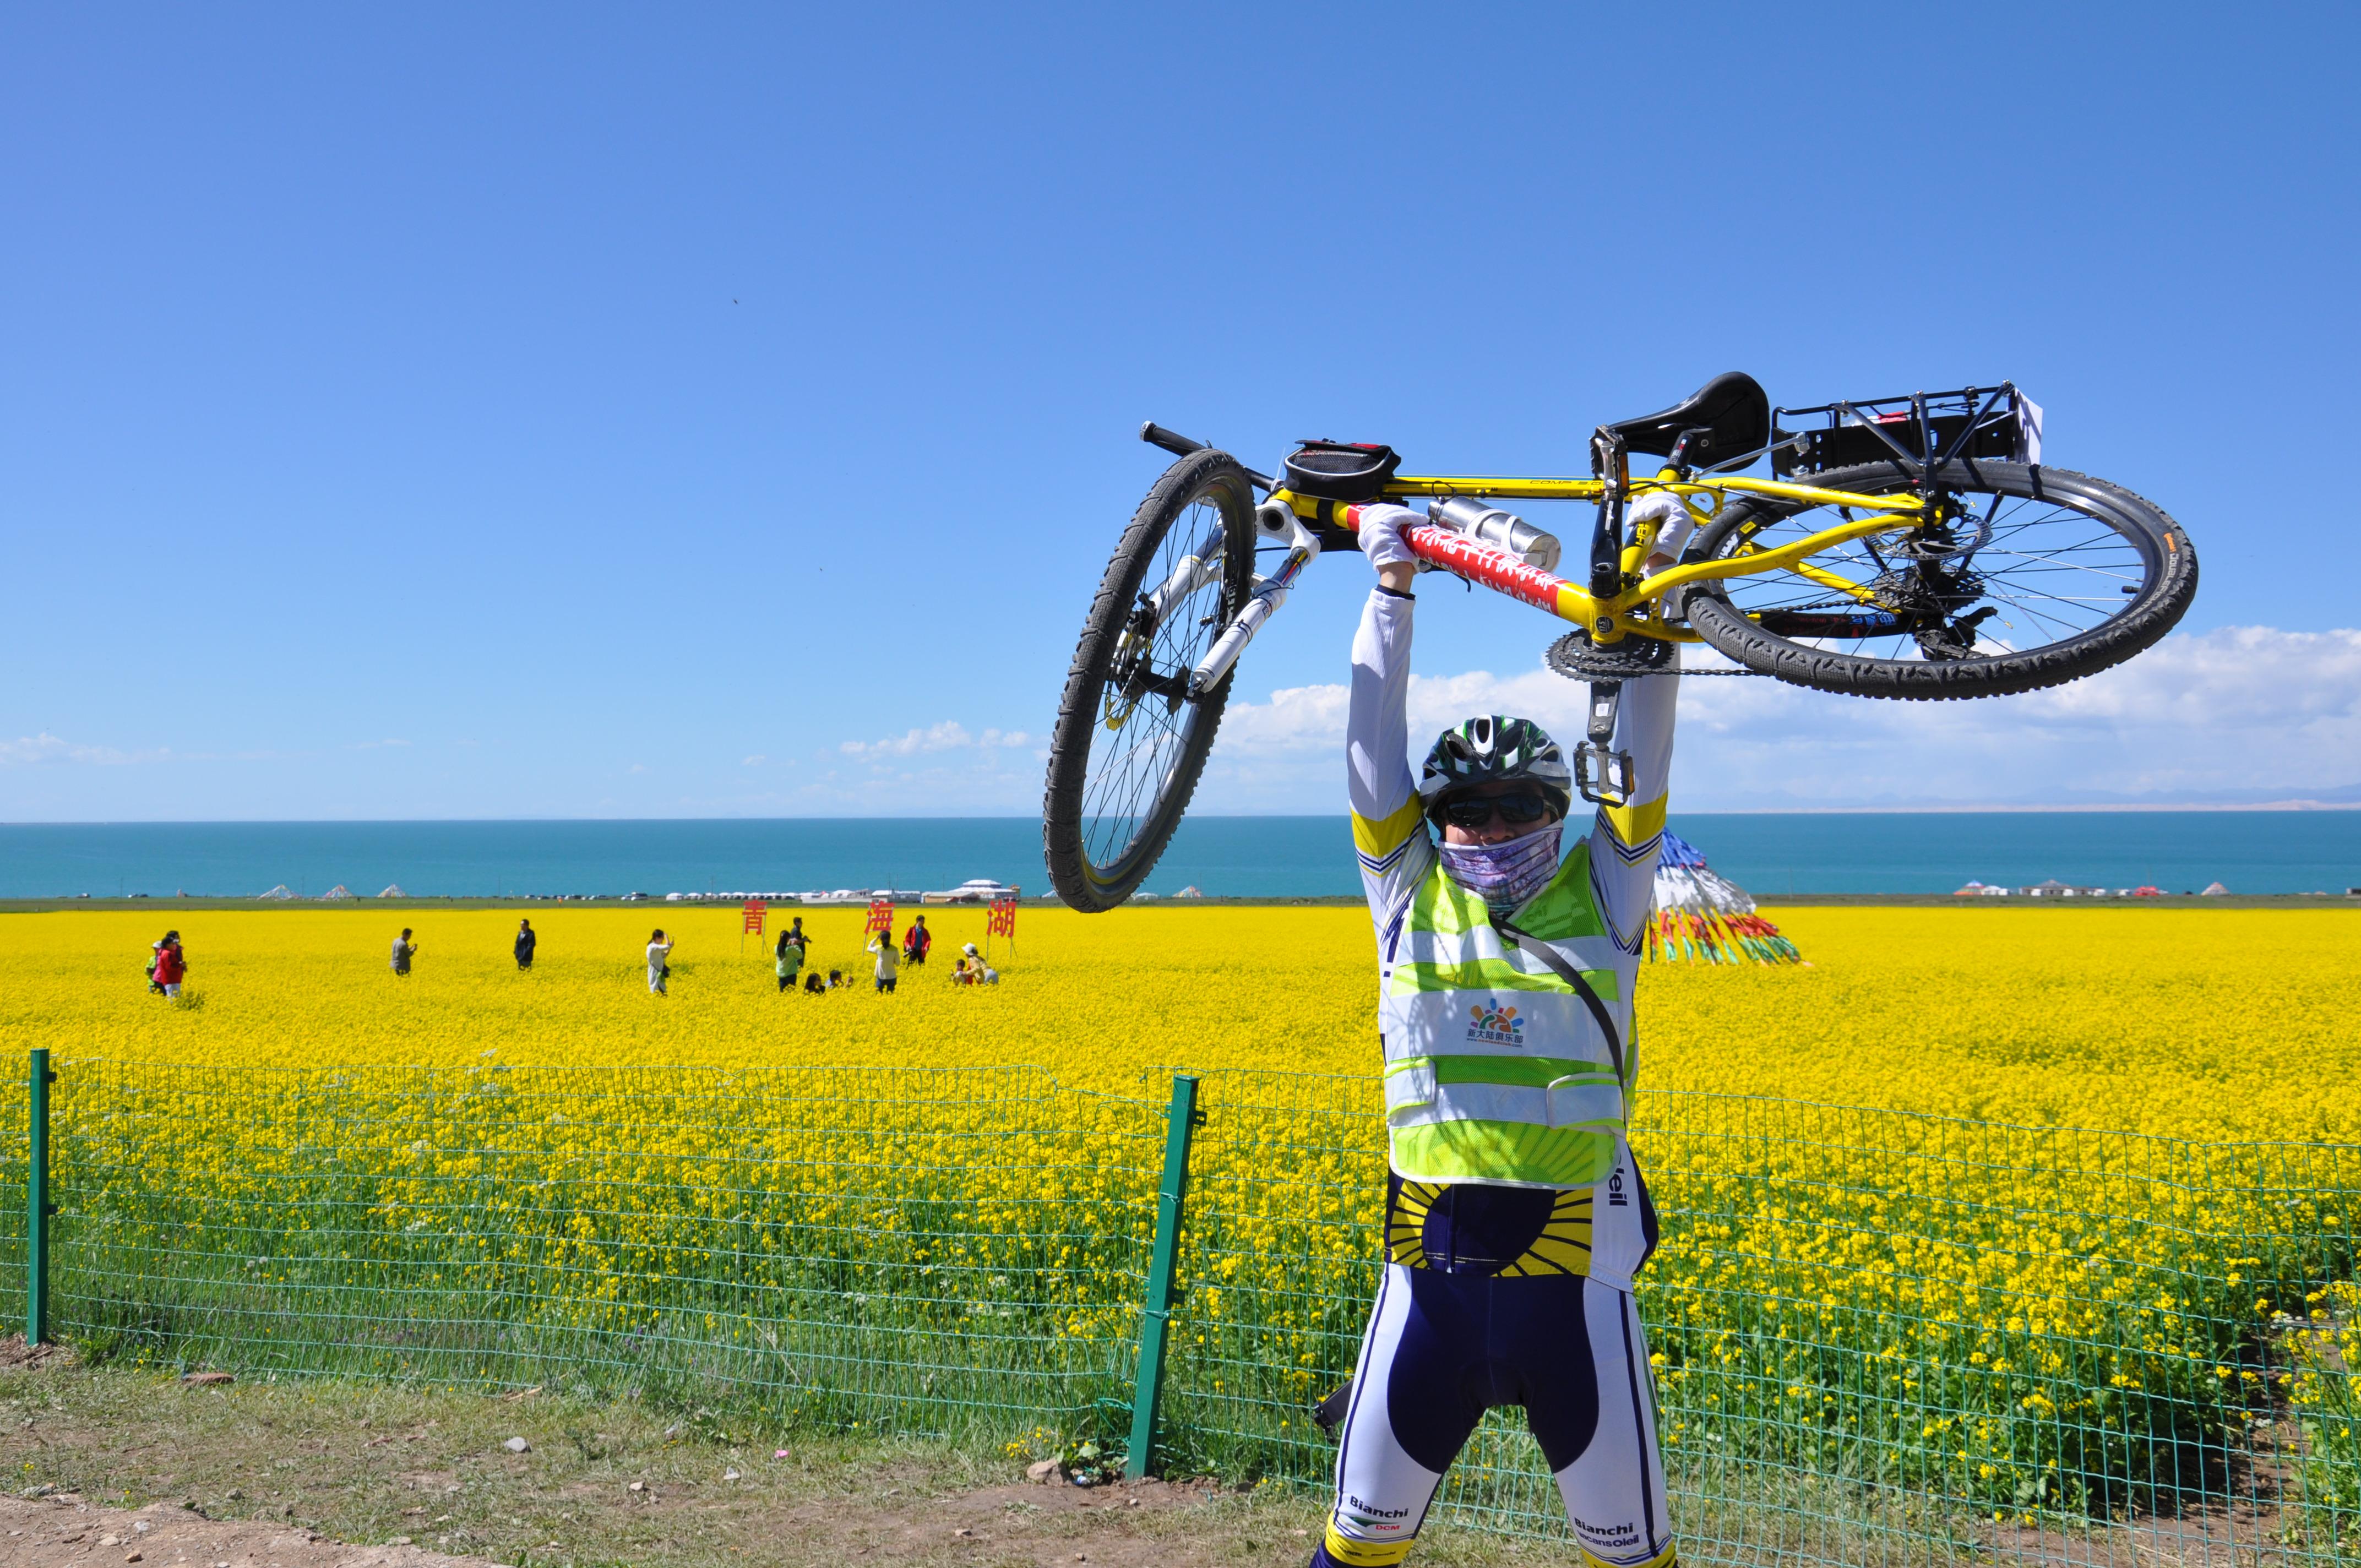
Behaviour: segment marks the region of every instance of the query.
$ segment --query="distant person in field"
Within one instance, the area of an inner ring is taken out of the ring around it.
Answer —
[[[667,938],[662,928],[655,928],[646,949],[647,976],[650,992],[654,994],[668,994],[666,983],[669,972],[668,958],[675,944]]]
[[[951,983],[958,985],[971,983],[971,977],[967,971],[967,959],[963,956],[956,959],[949,978]]]
[[[774,948],[774,967],[777,981],[777,991],[783,994],[796,988],[805,957],[803,948],[796,938],[797,933],[792,930],[782,930]]]
[[[168,931],[155,947],[150,976],[151,989],[171,1000],[179,999],[186,971],[186,962],[178,931]]]
[[[822,994],[829,987],[828,981],[815,968],[804,976],[803,988],[807,994]]]
[[[405,927],[392,944],[390,955],[390,968],[397,976],[406,977],[411,973],[412,962],[419,948],[412,939],[412,929]]]
[[[875,933],[864,949],[875,955],[874,985],[877,993],[895,992],[898,979],[898,959],[891,932],[890,928]]]
[[[970,981],[978,984],[997,984],[999,978],[998,972],[987,964],[973,942],[964,944],[963,951],[967,959]]]
[[[904,938],[903,959],[909,963],[922,965],[926,962],[933,939],[923,915],[917,915]]]
[[[514,958],[519,970],[530,970],[533,965],[537,940],[536,935],[531,927],[529,919],[521,920],[520,928],[513,940]]]
[[[808,940],[803,928],[803,921],[801,916],[793,917],[790,929],[785,935],[797,948],[804,950],[807,958],[808,950]]]

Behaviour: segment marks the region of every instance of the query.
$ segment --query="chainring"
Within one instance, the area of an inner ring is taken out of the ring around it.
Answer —
[[[1544,654],[1544,666],[1567,678],[1588,681],[1633,679],[1673,667],[1678,660],[1678,645],[1671,641],[1629,633],[1620,642],[1604,647],[1595,644],[1586,631],[1576,629],[1550,644]]]

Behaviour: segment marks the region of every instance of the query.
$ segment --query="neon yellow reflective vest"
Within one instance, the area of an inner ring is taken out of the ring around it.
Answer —
[[[1587,842],[1570,852],[1550,883],[1508,917],[1528,939],[1543,942],[1584,976],[1622,1036],[1625,1080],[1618,1081],[1613,1049],[1576,989],[1497,930],[1484,904],[1433,865],[1412,894],[1393,947],[1379,1004],[1391,1168],[1408,1180],[1561,1188],[1604,1180],[1614,1165],[1637,1065],[1629,998],[1620,994],[1618,949],[1593,900]]]

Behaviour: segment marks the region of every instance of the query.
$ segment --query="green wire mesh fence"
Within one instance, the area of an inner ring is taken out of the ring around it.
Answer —
[[[553,1384],[593,1393],[625,1388],[765,1420],[948,1431],[1017,1420],[1067,1423],[1125,1392],[1161,1143],[1135,1105],[1060,1089],[1041,1071],[553,1069],[260,1071],[82,1062],[61,1070],[52,1138],[60,1215],[52,1307],[62,1332],[101,1355],[496,1386]]]
[[[2258,1552],[2304,1562],[2361,1552],[2361,1293],[2354,1288],[2361,1148],[2293,1144],[2214,1145],[1737,1097],[1642,1093],[1634,1141],[1664,1220],[1664,1243],[1641,1282],[1683,1554],[1696,1561],[1928,1562],[1999,1554],[2081,1562]],[[1378,1266],[1383,1120],[1377,1085],[1364,1080],[1210,1074],[1180,1277],[1191,1284],[1170,1398],[1175,1448],[1213,1466],[1316,1475],[1332,1451],[1303,1411],[1349,1371]],[[1514,1412],[1494,1411],[1444,1485],[1442,1516],[1521,1532],[1560,1534],[1558,1498]]]
[[[624,1392],[772,1425],[1120,1441],[1128,1427],[1171,1080],[1148,1073],[1125,1095],[1076,1091],[1039,1069],[384,1069],[260,1071],[83,1061],[61,1064],[52,1120],[54,1321],[91,1354],[149,1362]],[[1683,1555],[1705,1563],[2343,1561],[2361,1556],[2360,1147],[2289,1144],[2213,1145],[1714,1095],[1642,1094],[1635,1142],[1664,1219],[1664,1243],[1642,1282]],[[1334,1457],[1311,1408],[1350,1376],[1379,1266],[1384,1125],[1375,1081],[1270,1073],[1202,1074],[1156,1460],[1162,1471],[1322,1484]],[[1561,1535],[1556,1493],[1513,1411],[1494,1411],[1446,1482],[1440,1517],[1485,1530]],[[0,1230],[0,1307],[23,1304],[21,1204]],[[0,1177],[23,1187],[22,1096],[0,1114]]]

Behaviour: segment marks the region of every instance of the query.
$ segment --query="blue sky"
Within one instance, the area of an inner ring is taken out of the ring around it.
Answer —
[[[1149,416],[1268,464],[1301,434],[1386,440],[1433,469],[1574,472],[1593,423],[1661,406],[1721,369],[1747,368],[1788,404],[2014,378],[2048,409],[2048,457],[2147,493],[2191,530],[2205,577],[2184,632],[2119,673],[2054,696],[1909,710],[1736,681],[1692,681],[1675,791],[1695,808],[2321,790],[2361,781],[2361,625],[2328,558],[2352,533],[2333,481],[2354,462],[2355,14],[2350,8],[2044,7],[1276,8],[296,7],[16,7],[0,24],[0,525],[10,571],[0,724],[0,819],[1028,813],[1038,805],[1040,746],[1088,598],[1121,525],[1162,464],[1132,433]],[[1333,696],[1366,576],[1326,560],[1249,654],[1201,809],[1336,809]],[[1552,623],[1506,602],[1432,593],[1421,609],[1422,704],[1568,706],[1534,669]]]

